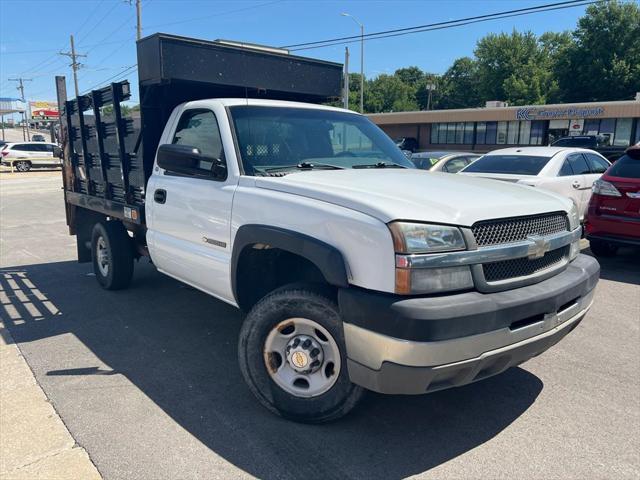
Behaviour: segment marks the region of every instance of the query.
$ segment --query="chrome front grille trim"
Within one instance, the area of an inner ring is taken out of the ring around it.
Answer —
[[[547,236],[569,230],[569,225],[566,213],[562,212],[555,212],[546,214],[526,216],[502,219],[481,221],[474,224],[471,228],[476,243],[478,247],[484,247],[511,243],[525,240],[529,235]]]
[[[439,268],[466,265],[475,265],[533,256],[539,252],[540,243],[530,239],[499,245],[484,247],[475,250],[471,250],[433,254],[396,255],[396,265],[405,268]],[[546,251],[550,251],[567,246],[581,238],[581,227],[571,231],[566,231],[541,237],[544,241]]]

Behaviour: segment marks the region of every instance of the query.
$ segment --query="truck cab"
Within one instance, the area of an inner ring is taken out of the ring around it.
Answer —
[[[577,209],[571,200],[522,186],[488,180],[418,170],[380,129],[359,113],[306,101],[297,86],[286,101],[284,92],[309,72],[295,59],[285,81],[267,97],[259,90],[251,97],[220,96],[184,100],[184,89],[165,90],[160,96],[147,89],[149,103],[142,105],[142,134],[138,141],[128,140],[131,124],[116,117],[120,164],[102,135],[111,128],[95,128],[97,139],[83,134],[75,125],[99,122],[101,101],[118,101],[128,93],[123,83],[67,103],[65,115],[69,132],[65,160],[65,191],[70,227],[77,237],[79,261],[92,261],[97,280],[107,290],[126,288],[132,280],[134,260],[148,256],[159,271],[239,308],[243,313],[238,349],[239,366],[250,391],[270,411],[292,420],[315,423],[335,420],[352,410],[367,390],[392,394],[421,394],[470,383],[499,373],[545,351],[575,328],[590,309],[599,272],[598,262],[579,253],[581,230]],[[201,54],[203,42],[171,38],[147,40],[138,50],[145,52],[151,41],[162,50],[184,49],[196,43]],[[92,143],[100,151],[99,159],[111,163],[93,162]],[[325,78],[331,78],[335,67],[323,65]],[[120,180],[108,171],[114,166],[124,173]],[[91,121],[81,113],[92,106],[95,114]],[[257,51],[241,52],[256,61]],[[230,47],[204,44],[213,51]],[[142,74],[141,89],[150,88]]]

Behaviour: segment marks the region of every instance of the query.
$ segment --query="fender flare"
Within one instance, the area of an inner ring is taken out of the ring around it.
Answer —
[[[255,244],[265,244],[300,256],[308,260],[316,266],[330,285],[341,287],[348,287],[348,277],[346,264],[342,255],[336,248],[324,242],[307,235],[297,232],[272,226],[255,224],[247,224],[239,228],[233,241],[233,245],[231,261],[231,285],[234,297],[238,302],[237,285],[237,272],[240,255],[246,247]]]

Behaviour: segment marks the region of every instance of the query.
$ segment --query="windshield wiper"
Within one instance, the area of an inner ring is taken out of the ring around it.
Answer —
[[[263,169],[266,172],[272,172],[297,169],[302,170],[325,169],[344,169],[344,167],[329,164],[319,163],[315,163],[304,161],[297,164],[285,166],[271,167]]]
[[[364,168],[407,168],[407,167],[397,164],[393,163],[380,162],[373,164],[357,164],[352,166],[353,169]]]

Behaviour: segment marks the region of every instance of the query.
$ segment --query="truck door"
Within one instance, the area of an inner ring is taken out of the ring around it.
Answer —
[[[232,202],[237,183],[237,176],[229,172],[225,180],[219,180],[172,173],[161,169],[156,165],[149,181],[146,203],[148,228],[147,239],[152,260],[159,270],[184,282],[229,302],[234,302],[230,284],[230,223]],[[201,154],[227,161],[220,128],[221,120],[210,108],[185,108],[180,114],[173,132],[167,137],[164,133],[161,143],[180,144],[200,149]]]

